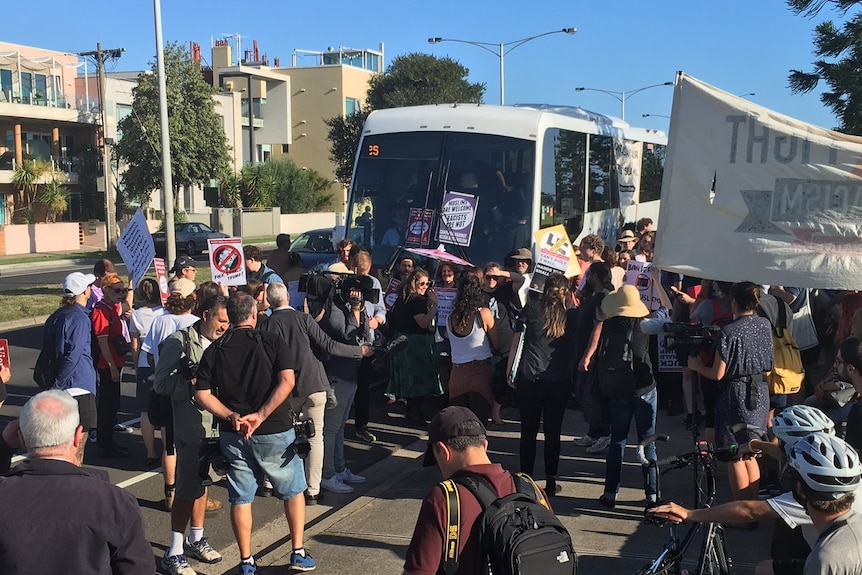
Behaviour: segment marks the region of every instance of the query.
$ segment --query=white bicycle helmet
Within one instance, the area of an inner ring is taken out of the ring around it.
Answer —
[[[862,472],[859,457],[855,450],[843,440],[834,436],[821,433],[814,433],[803,438],[787,448],[789,465],[797,471],[803,480],[813,491],[823,494],[830,494],[834,499],[846,493],[855,491],[859,485]]]
[[[805,405],[794,405],[784,409],[772,419],[772,430],[775,435],[786,444],[791,444],[812,433],[823,432],[831,435],[835,434],[834,422],[819,409]]]

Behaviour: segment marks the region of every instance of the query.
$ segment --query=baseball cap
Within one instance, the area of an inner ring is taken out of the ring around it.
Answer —
[[[514,250],[507,255],[505,259],[522,260],[533,260],[531,250],[527,248],[520,248],[515,250]]]
[[[195,292],[196,287],[194,282],[186,278],[181,278],[171,283],[170,288],[171,293],[178,293],[185,298]]]
[[[434,466],[436,462],[433,453],[433,446],[438,442],[443,442],[454,437],[469,436],[480,436],[486,434],[485,427],[474,413],[468,408],[461,406],[448,406],[435,415],[430,424],[428,443],[422,465],[426,467]],[[458,427],[465,422],[474,422],[478,424],[474,432],[465,434],[463,430],[459,431]]]
[[[183,268],[190,267],[196,268],[194,260],[190,257],[186,256],[179,256],[175,261],[175,263],[171,271],[175,273],[179,273]]]
[[[80,272],[73,272],[64,279],[63,285],[64,295],[70,297],[75,297],[83,293],[87,287],[94,283],[96,279],[95,275],[91,274],[84,274]]]

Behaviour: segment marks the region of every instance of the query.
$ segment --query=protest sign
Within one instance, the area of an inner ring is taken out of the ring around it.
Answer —
[[[139,208],[121,235],[117,243],[117,249],[128,271],[132,281],[132,287],[136,286],[146,273],[150,266],[156,254],[155,247],[143,213]]]
[[[457,292],[457,288],[433,288],[438,297],[437,322],[439,326],[447,326],[448,322],[448,317],[451,313]]]
[[[398,296],[397,291],[402,282],[395,278],[391,278],[388,284],[383,297],[383,301],[387,311],[391,311],[392,307],[394,304]]]
[[[7,368],[11,368],[11,364],[10,360],[8,339],[0,339],[0,367]]]
[[[444,193],[438,229],[438,241],[466,247],[470,245],[477,212],[479,197],[458,192],[448,191]]]
[[[170,294],[170,292],[167,273],[164,259],[155,257],[153,261],[155,269],[160,292],[161,300],[163,304],[165,303]]]
[[[406,245],[428,245],[430,242],[430,235],[434,214],[434,210],[428,209],[424,209],[416,207],[410,209],[408,221],[408,226],[405,241]]]
[[[534,233],[534,240],[533,251],[535,264],[529,287],[532,291],[542,292],[546,280],[551,273],[558,273],[565,274],[569,266],[570,259],[574,251],[564,226],[559,225],[541,229]]]
[[[635,286],[638,290],[642,301],[650,310],[655,310],[662,306],[657,291],[662,286],[655,286],[653,280],[651,273],[652,267],[652,263],[629,260],[627,264],[624,280],[624,284]]]
[[[208,243],[210,259],[210,264],[213,282],[231,286],[243,285],[247,283],[242,242],[241,238],[226,238],[224,239],[209,239]]]

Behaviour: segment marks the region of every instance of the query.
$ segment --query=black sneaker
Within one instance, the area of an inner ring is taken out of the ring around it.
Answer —
[[[313,506],[318,504],[322,502],[323,498],[323,493],[321,492],[316,495],[312,495],[306,491],[304,494],[305,500],[307,506]]]

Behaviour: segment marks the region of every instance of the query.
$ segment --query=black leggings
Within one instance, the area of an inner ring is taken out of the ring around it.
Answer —
[[[549,381],[531,380],[523,380],[518,384],[517,397],[521,417],[520,456],[520,471],[532,475],[535,462],[537,437],[541,422],[543,423],[544,437],[544,453],[545,475],[556,477],[558,472],[561,444],[561,436],[562,424],[570,389],[570,380]]]

